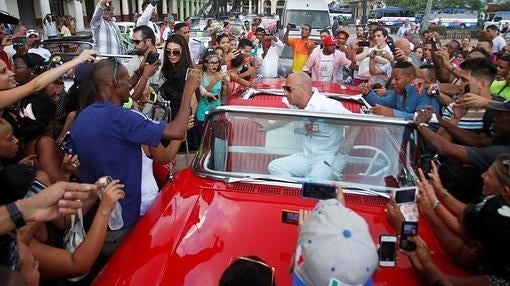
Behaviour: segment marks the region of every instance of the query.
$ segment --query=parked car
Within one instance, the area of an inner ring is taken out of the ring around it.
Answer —
[[[289,177],[269,173],[268,164],[274,160],[300,151],[302,147],[296,139],[304,132],[306,122],[319,122],[323,128],[341,128],[346,134],[358,127],[362,132],[348,156],[343,171],[336,170],[330,162],[323,163],[332,167],[333,178],[319,181],[325,183],[338,182],[343,185],[347,207],[351,208],[367,220],[374,243],[378,241],[380,234],[394,233],[385,218],[384,209],[391,191],[405,187],[415,187],[417,178],[414,171],[418,164],[419,153],[417,133],[413,122],[372,115],[323,113],[283,108],[277,100],[259,99],[256,106],[231,105],[218,107],[208,114],[201,146],[190,167],[179,172],[166,183],[152,206],[134,227],[94,281],[94,285],[217,285],[219,279],[233,257],[257,255],[275,269],[275,285],[292,285],[289,268],[295,249],[298,232],[296,225],[281,221],[285,211],[295,212],[301,209],[310,209],[316,204],[316,200],[301,198],[300,193],[303,182],[315,179],[307,176]],[[381,268],[373,275],[374,285],[420,285],[409,259],[399,251],[396,266]],[[444,272],[452,274],[461,273],[438,243],[426,222],[419,220],[419,232],[430,248],[432,257]],[[311,131],[310,136],[327,141],[328,132],[320,127]],[[262,121],[270,122],[279,128],[264,129],[258,124]]]

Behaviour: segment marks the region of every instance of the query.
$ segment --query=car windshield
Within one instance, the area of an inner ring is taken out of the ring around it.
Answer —
[[[393,188],[415,185],[415,175],[412,169],[412,158],[416,158],[416,134],[411,123],[394,119],[384,119],[380,117],[353,114],[343,115],[324,113],[316,113],[300,110],[230,106],[215,109],[208,117],[201,149],[193,165],[194,170],[201,175],[233,182],[240,181],[276,181],[290,183],[300,183],[311,180],[322,181],[339,181],[345,186],[353,186],[362,190],[379,191],[387,191]],[[352,150],[346,155],[334,155],[343,141],[351,132],[359,132]],[[300,175],[288,175],[291,169],[306,170]],[[296,156],[296,161],[288,160],[289,156]],[[275,168],[276,162],[281,163],[279,169]],[[286,163],[279,161],[282,157]]]
[[[314,11],[292,10],[288,10],[287,15],[287,23],[292,23],[298,25],[296,26],[301,26],[305,24],[309,24],[313,29],[323,29],[327,27],[331,26],[329,15],[328,11]]]

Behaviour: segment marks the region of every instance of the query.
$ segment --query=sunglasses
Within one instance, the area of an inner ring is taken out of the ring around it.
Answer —
[[[292,92],[295,88],[296,87],[292,87],[284,85],[283,87],[282,85],[282,87],[284,91],[284,93],[292,93]]]
[[[109,57],[109,58],[113,63],[113,84],[116,86],[118,84],[117,79],[117,73],[119,62],[115,57]]]
[[[136,39],[133,39],[132,41],[134,45],[137,45],[141,42],[146,40],[148,38],[145,38],[140,40]]]
[[[215,64],[219,64],[219,62],[218,61],[210,61],[206,63],[211,64],[213,65]]]
[[[181,55],[181,50],[177,50],[165,49],[165,53],[166,55],[179,56]]]
[[[256,260],[248,257],[232,257],[230,260],[229,265],[230,265],[235,262],[240,260],[259,265],[264,267],[271,271],[271,282],[269,285],[273,286],[274,284],[274,278],[275,268],[261,261]]]

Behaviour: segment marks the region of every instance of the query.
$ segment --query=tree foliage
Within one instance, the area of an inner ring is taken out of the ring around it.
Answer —
[[[481,10],[483,7],[483,3],[478,0],[434,0],[433,3],[432,9],[455,8],[470,8],[474,10]],[[425,9],[426,1],[404,0],[385,0],[387,6],[394,6],[406,8],[415,12],[422,13]]]

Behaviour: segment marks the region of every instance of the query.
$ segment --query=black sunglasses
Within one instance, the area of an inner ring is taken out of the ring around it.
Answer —
[[[180,56],[181,54],[181,50],[175,50],[165,49],[165,54],[167,55]]]
[[[136,45],[137,45],[141,42],[146,40],[148,38],[145,38],[140,40],[136,39],[132,40],[133,44]]]
[[[117,79],[117,73],[119,62],[115,57],[109,57],[110,60],[113,61],[113,84],[116,86],[118,84]]]
[[[292,93],[292,90],[296,88],[293,88],[289,86],[284,85],[284,86],[281,87],[285,90],[283,91],[287,93]]]

